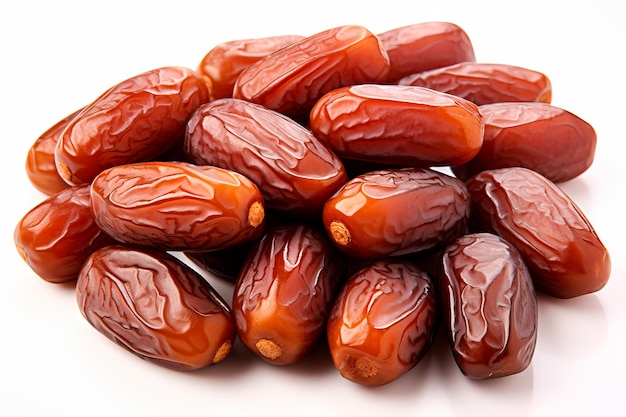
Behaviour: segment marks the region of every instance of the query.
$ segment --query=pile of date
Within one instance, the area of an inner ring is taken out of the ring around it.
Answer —
[[[153,69],[118,83],[44,132],[30,148],[25,166],[29,180],[47,198],[20,219],[13,235],[18,252],[38,276],[51,283],[75,283],[77,306],[87,322],[105,336],[139,357],[165,367],[190,371],[226,361],[237,339],[262,360],[279,366],[302,362],[321,343],[326,343],[333,364],[341,376],[360,385],[378,386],[393,382],[414,367],[428,351],[438,331],[442,331],[461,373],[471,379],[503,377],[525,371],[535,352],[538,323],[537,292],[567,300],[600,290],[610,277],[611,262],[607,250],[577,204],[557,184],[586,172],[595,157],[596,137],[593,127],[572,112],[551,105],[551,82],[542,72],[513,65],[477,62],[471,40],[460,26],[447,22],[422,22],[376,34],[359,25],[336,27],[309,36],[287,35],[224,42],[210,50],[195,69],[178,66]],[[233,294],[218,293],[214,280],[225,280]]]

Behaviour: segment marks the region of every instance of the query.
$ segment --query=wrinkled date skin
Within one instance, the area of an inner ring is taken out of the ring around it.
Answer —
[[[305,224],[287,224],[270,229],[252,250],[235,285],[232,307],[239,338],[249,349],[266,362],[276,365],[292,364],[301,361],[323,338],[327,318],[338,288],[345,278],[343,260],[323,232]]]
[[[161,162],[153,161],[116,166],[105,170],[94,179],[91,189],[92,205],[95,219],[100,227],[120,242],[169,250],[196,250],[203,251],[220,249],[255,239],[261,234],[264,223],[264,212],[263,199],[256,185],[239,173],[211,166],[198,166],[182,162]]]
[[[32,185],[39,191],[46,195],[50,196],[59,192],[69,187],[69,184],[62,179],[57,170],[55,162],[55,151],[59,137],[68,124],[79,114],[82,109],[80,109],[60,120],[38,137],[28,151],[25,167],[26,173]]]
[[[381,82],[386,80],[389,68],[389,58],[376,36],[362,26],[348,25],[333,28],[305,38],[279,50],[251,65],[241,73],[234,86],[233,97],[256,103],[296,119],[305,119],[314,103],[324,94],[330,90],[344,86],[369,82]]]
[[[165,367],[181,370],[195,370],[220,362],[228,356],[236,337],[235,327],[227,304],[206,280],[174,257],[164,252],[126,247],[121,245],[111,245],[98,250],[90,256],[81,270],[76,284],[76,298],[79,309],[88,322],[103,335],[141,358]]]
[[[356,383],[369,386],[380,386],[394,381],[414,367],[426,353],[432,343],[438,321],[438,304],[431,278],[414,265],[406,261],[378,260],[350,276],[334,302],[327,324],[327,338],[333,364],[344,378]]]
[[[235,83],[242,71],[265,56],[304,38],[300,35],[278,35],[266,37],[236,40],[224,42],[212,48],[203,58],[198,66],[197,70],[207,81],[211,100],[232,97]]]
[[[424,88],[408,86],[364,84],[337,89],[324,95],[311,110],[310,127],[315,136],[325,143],[340,157],[389,164],[425,167],[455,165],[466,162],[476,155],[482,144],[484,123],[476,105],[464,99]]]
[[[499,102],[541,102],[550,103],[552,98],[552,87],[549,78],[543,73],[527,68],[504,64],[473,62],[460,63],[407,76],[397,82],[401,85],[407,85],[420,86],[455,95],[466,99],[478,105],[489,104]]]
[[[533,102],[522,103],[509,102],[484,105],[479,108],[485,122],[485,129],[482,148],[473,159],[463,165],[451,167],[454,174],[464,180],[484,170],[518,166],[525,167],[534,170],[555,183],[567,181],[580,175],[590,167],[594,160],[597,138],[594,128],[587,122],[570,112],[547,103]]]
[[[436,247],[454,239],[466,231],[470,210],[470,198],[464,183],[455,178],[433,170],[418,168],[405,168],[393,170],[380,170],[361,175],[352,179],[326,202],[323,212],[323,222],[328,234],[339,249],[348,255],[358,258],[376,258],[406,254]]]
[[[472,199],[472,214],[471,227],[473,231],[484,231],[498,234],[518,249],[530,271],[537,290],[559,298],[571,298],[597,291],[604,287],[610,277],[611,263],[609,253],[584,214],[568,195],[552,182],[532,170],[521,167],[514,167],[484,171],[472,177],[466,183]]]
[[[100,229],[92,214],[89,185],[82,185],[69,187],[50,196],[30,210],[18,223],[14,231],[14,243],[20,255],[37,275],[46,281],[53,283],[62,283],[75,281],[84,262],[91,253],[102,247],[115,242],[110,236]]]
[[[393,83],[406,76],[425,71],[443,67],[463,62],[475,62],[475,55],[472,43],[468,35],[461,27],[449,22],[435,22],[420,23],[394,28],[377,35],[388,55],[390,62],[390,70],[388,76],[388,82]]]
[[[175,145],[184,136],[184,129],[191,114],[202,104],[209,101],[208,89],[204,80],[197,72],[183,67],[163,67],[134,76],[112,87],[90,104],[74,119],[70,122],[59,138],[55,152],[55,162],[58,171],[63,180],[72,185],[91,182],[95,176],[105,169],[113,166],[152,159]]]
[[[324,202],[347,181],[347,174],[340,159],[305,128],[286,116],[258,105],[241,100],[226,98],[202,105],[189,121],[184,144],[186,152],[192,161],[198,164],[218,166],[240,172],[255,182],[263,195],[267,207],[306,217],[319,216]]]
[[[538,312],[535,290],[528,270],[519,252],[509,243],[497,235],[486,233],[475,233],[460,237],[446,248],[442,257],[442,266],[439,282],[445,328],[455,360],[463,374],[472,379],[481,379],[502,377],[522,372],[530,365],[536,345]]]

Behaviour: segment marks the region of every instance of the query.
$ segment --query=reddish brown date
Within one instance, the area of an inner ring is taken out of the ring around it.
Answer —
[[[587,122],[570,112],[547,103],[533,102],[520,103],[508,102],[483,105],[479,109],[485,122],[485,129],[482,146],[477,155],[465,164],[452,167],[453,174],[464,180],[484,170],[517,166],[529,168],[541,174],[553,182],[563,182],[575,178],[587,170],[594,160],[597,138],[594,128]]]
[[[288,224],[270,229],[252,250],[235,285],[232,307],[239,338],[248,348],[265,361],[277,365],[292,364],[301,360],[323,339],[327,317],[338,288],[344,278],[343,264],[339,254],[322,231],[303,224]]]
[[[552,87],[549,78],[541,72],[518,66],[503,64],[475,62],[464,62],[407,76],[397,82],[401,85],[407,85],[420,86],[455,95],[471,101],[478,105],[500,102],[527,102],[532,101],[550,103],[552,98]]]
[[[521,166],[484,171],[470,178],[467,182],[472,202],[472,217],[471,226],[474,231],[486,231],[500,235],[519,250],[530,271],[536,289],[550,295],[561,298],[570,298],[598,291],[606,284],[610,276],[611,264],[609,253],[586,217],[574,201],[555,184],[536,172]]]
[[[388,54],[390,61],[390,70],[388,76],[388,82],[394,83],[403,77],[420,72],[443,67],[463,62],[475,62],[474,48],[468,35],[461,27],[449,22],[436,22],[424,22],[395,28],[379,34],[378,37]]]
[[[328,145],[339,157],[388,164],[429,167],[460,164],[466,162],[476,155],[482,144],[484,123],[476,105],[464,99],[420,87],[388,85],[363,84],[334,90],[324,95],[311,110],[310,125],[315,136]]]
[[[438,322],[438,305],[431,279],[428,275],[409,262],[388,260],[378,260],[349,277],[335,301],[327,323],[327,338],[333,364],[344,378],[361,385],[378,386],[389,383],[399,378],[410,370],[420,361],[431,345]]]
[[[95,219],[100,227],[120,242],[169,250],[215,250],[252,240],[261,234],[264,223],[264,205],[262,196],[254,183],[239,173],[211,166],[198,166],[182,162],[159,162],[153,161],[116,166],[105,170],[94,179],[91,188],[92,205]]]
[[[89,257],[81,270],[77,281],[76,296],[78,306],[82,314],[92,326],[109,339],[141,358],[166,367],[181,370],[194,370],[220,362],[229,355],[236,336],[235,328],[228,305],[207,281],[174,257],[164,252],[132,248],[119,245],[111,245],[98,250]]]
[[[196,72],[183,67],[165,67],[139,74],[112,87],[90,104],[74,119],[68,125],[59,138],[55,152],[55,163],[60,176],[69,184],[78,184],[91,182],[95,176],[103,170],[113,166],[152,159],[172,147],[183,137],[184,129],[189,118],[199,105],[209,101],[208,89],[202,77]]]
[[[312,106],[322,95],[331,90],[343,86],[369,82],[380,82],[386,80],[389,67],[389,58],[376,36],[362,26],[348,25],[330,29],[307,37],[283,48],[252,64],[241,73],[234,86],[233,97],[257,103],[297,119],[306,118]]]
[[[273,52],[304,38],[300,35],[278,35],[274,36],[227,41],[213,47],[203,58],[198,66],[197,70],[207,81],[211,100],[232,97],[234,85],[241,72],[249,66]]]
[[[267,207],[289,212],[293,214],[308,217],[319,216],[324,202],[347,181],[346,171],[338,157],[324,145],[308,130],[286,116],[258,105],[241,100],[226,98],[207,103],[196,111],[189,122],[184,144],[186,152],[192,161],[198,164],[217,166],[237,171],[254,181],[262,192]]]
[[[184,255],[201,270],[219,278],[233,283],[236,281],[246,260],[256,241],[249,241],[219,250],[205,251],[185,251]]]
[[[326,202],[323,212],[323,223],[333,242],[346,254],[359,258],[376,258],[401,255],[432,248],[446,243],[465,232],[470,210],[470,198],[464,183],[457,179],[434,170],[417,168],[405,168],[393,170],[380,170],[360,175],[352,179]]]
[[[482,379],[509,376],[523,371],[530,365],[536,345],[538,312],[535,290],[528,270],[519,252],[509,243],[497,235],[486,233],[475,233],[460,237],[446,248],[442,257],[442,266],[439,280],[445,330],[456,362],[463,374],[472,379]]]
[[[68,188],[69,184],[62,179],[57,170],[55,162],[55,151],[59,137],[70,122],[79,114],[82,109],[79,109],[56,123],[39,136],[28,151],[25,167],[26,173],[32,185],[41,192],[49,196]]]
[[[84,262],[92,252],[115,241],[99,227],[92,216],[89,185],[82,185],[69,187],[50,196],[30,210],[18,223],[14,231],[14,243],[20,255],[38,276],[51,283],[61,283],[75,281]]]

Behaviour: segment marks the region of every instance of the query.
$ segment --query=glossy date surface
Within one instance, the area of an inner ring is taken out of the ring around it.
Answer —
[[[484,123],[476,105],[459,97],[419,87],[392,85],[363,84],[333,90],[322,97],[311,110],[310,119],[311,130],[322,142],[327,144],[339,157],[357,160],[363,160],[387,164],[429,167],[433,166],[454,165],[466,162],[476,155],[481,146],[484,128]]]
[[[585,215],[572,199],[561,189],[543,176],[527,168],[515,167],[484,171],[472,177],[466,182],[472,201],[472,219],[470,223],[473,231],[484,231],[498,234],[514,246],[522,255],[530,271],[536,290],[560,298],[571,298],[598,291],[605,286],[610,276],[611,264],[609,253]]]
[[[279,113],[243,100],[227,98],[213,101],[201,106],[193,115],[188,125],[183,147],[191,160],[197,164],[212,165],[238,171],[255,182],[263,195],[267,207],[306,217],[319,216],[324,203],[348,178],[341,160],[309,131],[291,119]]]
[[[234,326],[228,305],[206,280],[174,257],[164,252],[133,248],[120,245],[112,245],[99,249],[90,256],[81,270],[76,284],[76,300],[81,313],[90,324],[102,334],[139,357],[165,367],[181,370],[194,370],[220,362],[229,355],[236,336]]]
[[[104,171],[95,178],[91,187],[92,204],[95,220],[100,227],[120,242],[171,250],[215,250],[252,240],[259,236],[263,228],[265,215],[263,199],[256,185],[243,175],[232,171],[210,166],[199,166],[182,162],[143,162],[112,167]]]
[[[524,371],[530,364],[534,353],[537,337],[538,311],[535,290],[528,270],[519,252],[509,243],[497,235],[485,233],[463,235],[447,246],[442,255],[442,264],[439,282],[446,334],[456,362],[463,374],[472,379],[481,379],[503,377]]]
[[[152,159],[172,147],[182,139],[187,121],[196,108],[209,100],[208,90],[202,77],[196,72],[184,67],[163,67],[134,76],[110,88],[85,108],[80,115],[71,121],[60,136],[55,151],[55,161],[58,172],[65,182],[72,185],[91,182],[95,176],[103,170],[113,166]]]
[[[444,244],[462,234],[466,229],[470,211],[470,198],[464,183],[453,177],[430,169],[414,168],[379,170],[357,176],[351,180],[326,202],[323,212],[323,223],[329,235],[338,248],[348,255],[358,258],[375,258],[401,255],[432,248]]]
[[[438,321],[438,304],[431,278],[416,266],[408,262],[393,260],[378,260],[351,275],[343,286],[334,303],[327,324],[327,338],[333,364],[344,378],[361,385],[378,386],[389,383],[399,378],[415,366],[431,346]]]

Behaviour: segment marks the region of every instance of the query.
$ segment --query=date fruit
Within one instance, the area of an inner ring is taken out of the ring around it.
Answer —
[[[476,105],[464,99],[425,88],[408,86],[363,84],[333,90],[322,97],[311,110],[310,127],[315,136],[325,143],[341,158],[370,161],[379,163],[422,167],[456,165],[466,162],[476,155],[482,144],[484,123]]]
[[[328,314],[337,291],[344,278],[344,268],[342,258],[322,231],[306,224],[291,223],[271,228],[251,251],[235,284],[232,307],[239,338],[249,349],[266,362],[277,365],[293,364],[303,359],[323,338]]]
[[[306,217],[318,216],[321,212],[324,202],[347,181],[347,174],[340,159],[305,128],[286,116],[258,105],[241,100],[225,98],[202,105],[194,114],[189,122],[184,144],[186,152],[194,163],[205,165],[212,165],[236,171],[250,178],[260,189],[267,207]]]
[[[323,212],[323,224],[335,245],[346,254],[358,258],[377,258],[402,255],[436,247],[447,243],[465,232],[470,212],[470,197],[465,185],[462,181],[440,172],[423,168],[405,168],[401,169],[380,170],[360,175],[350,180],[334,195],[326,203]]]
[[[466,99],[478,105],[500,102],[528,102],[532,101],[550,103],[552,98],[552,87],[549,78],[541,72],[526,68],[507,64],[476,62],[463,62],[444,67],[426,71],[406,76],[397,82],[401,85],[419,86],[455,95]]]
[[[53,283],[62,283],[75,281],[84,262],[91,253],[104,246],[114,243],[114,240],[99,227],[92,214],[89,184],[75,186],[70,186],[48,197],[25,214],[15,227],[14,234],[14,242],[19,254],[36,274],[46,281]]]
[[[567,181],[576,177],[586,171],[591,165],[594,158],[597,139],[596,132],[590,124],[572,113],[550,104],[537,102],[508,102],[483,105],[479,109],[485,122],[485,129],[482,146],[477,155],[465,164],[451,167],[455,176],[464,180],[484,170],[518,166],[525,167],[534,170],[555,183]]]
[[[605,286],[610,276],[611,264],[609,253],[583,212],[567,194],[552,182],[534,171],[521,167],[512,167],[484,171],[472,177],[466,183],[472,200],[472,211],[471,230],[496,233],[513,245],[521,254],[530,272],[536,289],[550,295],[560,298],[571,298],[598,291]]]
[[[530,365],[536,345],[538,312],[535,290],[528,270],[519,252],[509,243],[500,237],[490,233],[476,233],[459,237],[444,250],[439,282],[445,329],[456,363],[464,375],[473,379],[482,379],[502,377],[522,372]]]
[[[161,162],[153,161],[115,166],[104,171],[95,178],[91,187],[92,204],[95,220],[100,227],[120,242],[169,250],[193,250],[204,251],[221,249],[255,239],[261,234],[265,217],[263,199],[256,185],[246,177],[236,172],[210,166],[199,166],[182,162]]]
[[[113,166],[152,159],[175,145],[184,136],[184,129],[192,113],[202,104],[209,101],[208,89],[204,80],[197,72],[183,67],[163,67],[134,76],[112,87],[90,104],[75,118],[71,121],[60,136],[55,151],[55,163],[60,176],[69,184],[74,185],[91,182],[95,176],[105,169]]]
[[[230,310],[225,301],[205,279],[171,255],[165,252],[127,247],[120,245],[111,245],[98,250],[89,257],[80,272],[76,288],[76,300],[81,313],[92,326],[109,339],[141,358],[165,367],[181,370],[195,370],[220,362],[228,356],[236,337],[235,329]]]
[[[338,87],[369,82],[380,82],[385,81],[389,70],[389,57],[376,36],[364,27],[356,25],[347,25],[326,30],[295,42],[261,59],[242,71],[234,86],[233,97],[256,103],[296,119],[306,119],[312,106],[323,94]]]
[[[370,386],[380,386],[396,380],[413,368],[427,352],[432,343],[438,322],[438,304],[431,278],[410,262],[395,260],[378,260],[351,275],[343,286],[333,305],[327,324],[327,338],[333,364],[343,377],[358,384]]]

